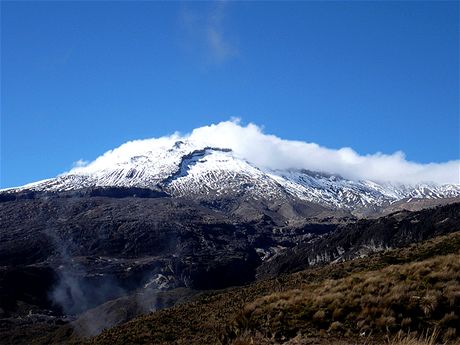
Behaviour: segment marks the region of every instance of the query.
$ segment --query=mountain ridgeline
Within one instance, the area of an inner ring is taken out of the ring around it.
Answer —
[[[257,166],[238,156],[229,148],[203,146],[192,141],[168,141],[145,147],[142,152],[119,154],[115,158],[99,159],[85,167],[76,168],[60,176],[21,187],[5,190],[5,193],[32,192],[66,192],[92,188],[135,188],[163,192],[172,197],[189,197],[195,200],[212,200],[224,198],[232,199],[257,200],[280,204],[311,202],[333,210],[344,210],[361,215],[381,211],[397,202],[419,199],[438,200],[460,196],[460,184],[439,185],[432,183],[422,183],[411,185],[385,182],[348,180],[337,175],[298,169],[275,170]]]

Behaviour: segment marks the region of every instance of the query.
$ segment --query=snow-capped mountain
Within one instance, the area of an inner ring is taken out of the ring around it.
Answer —
[[[86,166],[76,168],[55,178],[50,179],[7,190],[7,192],[18,192],[27,190],[60,192],[92,187],[137,187],[163,191],[172,196],[202,198],[243,197],[247,199],[297,199],[316,203],[331,208],[351,209],[389,205],[397,201],[418,198],[436,199],[460,197],[460,185],[454,184],[445,185],[423,184],[410,185],[390,183],[380,183],[366,180],[358,181],[343,178],[338,175],[315,172],[297,169],[275,170],[258,167],[235,154],[231,149],[223,147],[211,147],[189,140],[177,141],[163,138],[142,146],[141,150],[118,149],[107,153]]]

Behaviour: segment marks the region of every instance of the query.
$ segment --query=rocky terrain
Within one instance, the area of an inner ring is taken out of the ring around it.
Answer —
[[[43,322],[45,315],[31,314],[16,322],[15,329],[11,328],[12,320],[1,319],[2,343],[14,344],[189,344],[340,344],[344,345],[359,344],[435,344],[430,338],[434,333],[441,343],[458,344],[453,342],[458,334],[458,288],[458,258],[460,247],[460,235],[458,231],[401,248],[374,253],[366,257],[310,268],[296,273],[284,274],[276,278],[257,281],[246,286],[196,294],[173,307],[139,317],[130,322],[108,330],[93,338],[82,338],[78,328],[86,322],[99,322],[105,316],[100,310],[110,311],[112,304],[121,303],[123,299],[118,299],[82,314],[79,320],[71,322]],[[328,313],[328,307],[355,308],[351,296],[362,297],[361,313]],[[381,309],[371,309],[372,295],[378,296],[375,289],[389,292],[377,306]],[[359,284],[365,290],[353,295],[347,284]],[[111,317],[123,317],[128,309],[111,310]],[[396,318],[387,313],[403,312],[405,323],[396,322]],[[370,322],[381,319],[371,338],[369,334]],[[343,316],[362,317],[363,323],[356,320],[344,321]],[[331,290],[342,286],[350,293],[338,293]],[[421,333],[420,342],[418,336],[406,332],[410,329]],[[393,300],[389,308],[383,304]],[[402,336],[395,333],[402,327]],[[177,291],[177,295],[185,296],[183,291]],[[303,317],[310,312],[311,318]],[[371,311],[379,317],[370,315]],[[433,333],[433,327],[439,330]]]
[[[313,218],[295,226],[287,225],[287,217],[281,212],[259,211],[260,205],[240,204],[235,212],[229,203],[225,203],[226,212],[222,210],[225,201],[211,207],[187,199],[167,197],[161,194],[142,194],[138,189],[133,192],[147,197],[129,196],[134,190],[94,190],[68,194],[18,194],[14,200],[8,199],[0,203],[0,290],[2,317],[20,318],[32,312],[60,317],[66,320],[113,299],[137,293],[142,305],[133,313],[152,311],[164,305],[156,302],[156,292],[179,289],[198,290],[216,289],[249,283],[255,279],[256,269],[264,259],[283,249],[315,238],[334,229],[340,221],[345,222],[345,218],[334,223]],[[311,206],[310,214],[322,214],[324,208]],[[175,298],[169,298],[169,304],[174,303]]]
[[[440,207],[413,212],[407,211],[401,211],[376,219],[363,219],[356,222],[338,226],[336,230],[315,241],[308,243],[302,243],[294,247],[287,249],[264,262],[258,269],[258,277],[275,277],[283,273],[299,271],[311,266],[327,264],[333,262],[349,260],[358,257],[365,257],[372,253],[405,246],[458,230],[460,223],[460,205],[456,203]]]
[[[317,217],[324,214],[323,208],[312,208],[312,216],[302,224],[289,225],[282,214],[267,210],[263,212],[248,204],[245,214],[234,213],[232,208],[213,208],[181,198],[172,198],[162,195],[139,197],[126,196],[125,190],[117,192],[119,197],[100,196],[101,191],[83,192],[79,195],[18,196],[15,200],[0,202],[1,235],[0,242],[0,287],[2,327],[10,331],[36,329],[37,325],[59,329],[70,322],[73,334],[80,336],[96,335],[102,330],[125,322],[139,315],[184,302],[206,291],[241,285],[318,265],[351,259],[424,240],[458,230],[460,204],[451,204],[417,212],[401,211],[378,219],[358,220],[351,217]],[[25,343],[20,339],[30,339],[21,337],[9,343]]]

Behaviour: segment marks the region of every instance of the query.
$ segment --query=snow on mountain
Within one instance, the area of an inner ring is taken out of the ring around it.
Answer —
[[[380,183],[372,181],[355,181],[343,178],[338,175],[321,173],[298,169],[275,170],[257,167],[236,154],[231,149],[224,147],[210,147],[192,140],[181,140],[172,137],[166,138],[147,140],[140,150],[135,151],[127,149],[110,151],[87,166],[75,168],[68,172],[57,177],[9,190],[9,192],[29,190],[40,191],[67,191],[90,187],[134,187],[161,190],[173,196],[179,196],[199,198],[241,197],[257,199],[289,199],[296,198],[320,204],[328,207],[351,209],[372,206],[384,206],[403,199],[420,198],[434,199],[460,196],[460,185],[456,184],[443,185],[431,184],[420,184],[412,185],[392,183]]]

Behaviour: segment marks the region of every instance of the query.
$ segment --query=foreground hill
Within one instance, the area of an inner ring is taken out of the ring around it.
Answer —
[[[440,341],[454,340],[459,336],[460,294],[460,231],[404,248],[382,252],[369,257],[329,265],[258,282],[242,288],[235,288],[202,296],[195,301],[159,311],[103,333],[88,343],[95,344],[253,344],[280,344],[292,340],[291,344],[382,344],[386,336],[400,330],[417,332],[421,334],[437,327]]]

